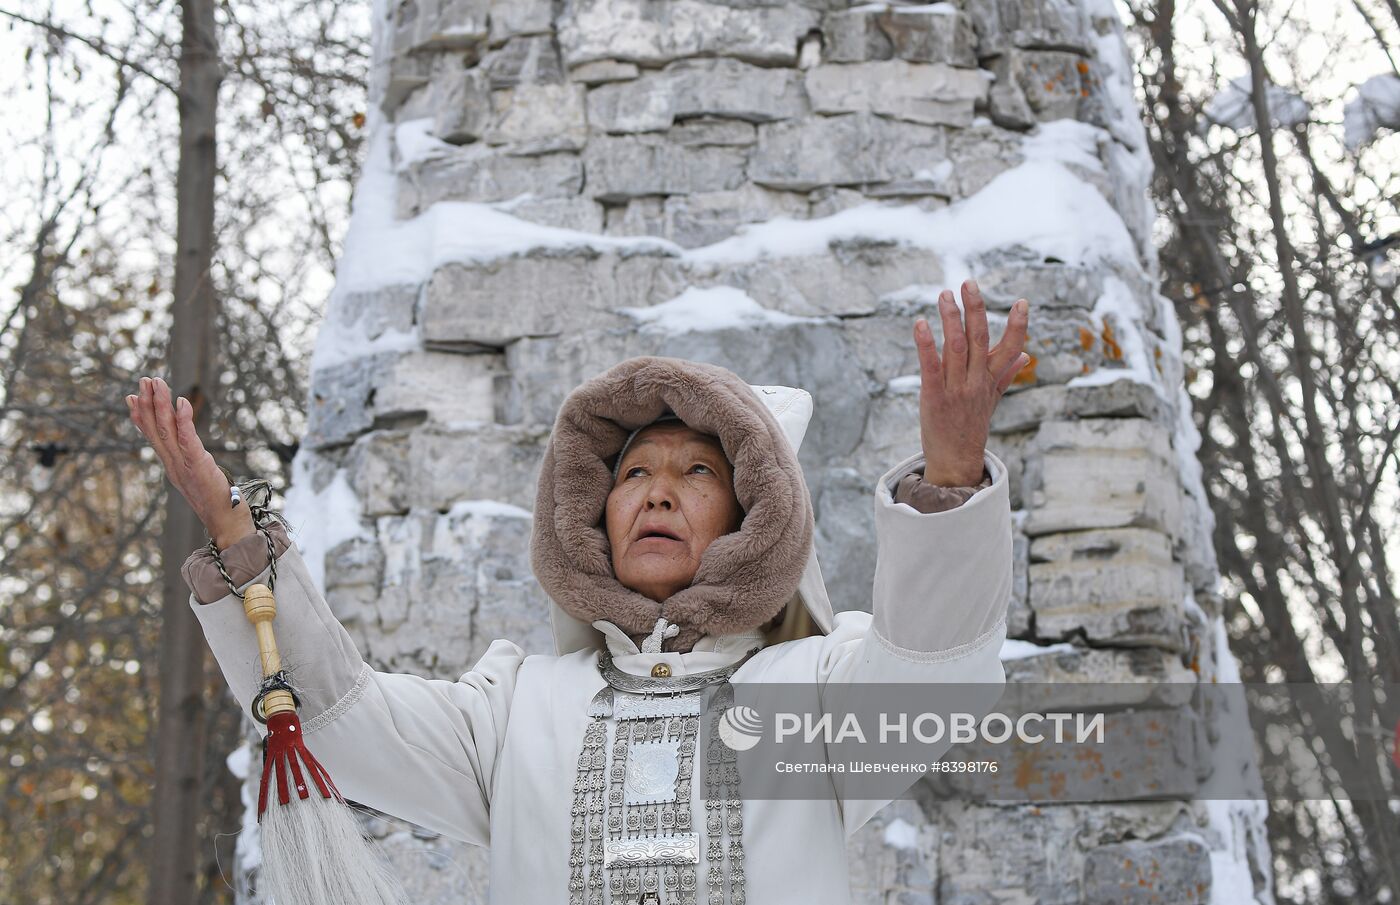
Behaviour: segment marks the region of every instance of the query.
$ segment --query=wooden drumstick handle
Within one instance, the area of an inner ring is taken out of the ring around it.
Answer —
[[[276,615],[277,605],[271,589],[259,583],[248,586],[244,592],[244,605],[245,615],[254,628],[259,647],[263,677],[271,676],[281,670],[281,660],[273,630],[273,621]],[[296,709],[291,693],[281,688],[267,693],[263,699],[263,713],[267,717]]]

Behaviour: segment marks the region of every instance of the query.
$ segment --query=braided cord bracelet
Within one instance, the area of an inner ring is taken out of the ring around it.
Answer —
[[[219,467],[230,481],[231,506],[236,507],[246,495],[256,531],[262,533],[266,541],[269,560],[269,578],[267,585],[269,592],[274,589],[277,576],[275,546],[266,523],[274,519],[285,526],[285,522],[279,514],[268,508],[267,502],[271,495],[271,486],[266,480],[257,478],[235,483],[227,470]],[[266,723],[266,716],[263,710],[263,701],[266,695],[275,690],[285,690],[291,694],[295,706],[299,709],[301,705],[300,697],[290,682],[288,672],[284,669],[263,678],[250,706],[251,715],[258,723]],[[210,538],[206,546],[216,566],[232,594],[240,599],[245,599],[245,594],[239,591],[228,573],[214,539]],[[260,503],[254,502],[253,494],[264,494]]]

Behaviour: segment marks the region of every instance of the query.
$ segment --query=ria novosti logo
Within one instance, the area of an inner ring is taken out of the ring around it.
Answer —
[[[718,734],[722,742],[732,750],[738,752],[750,750],[761,740],[763,727],[761,716],[754,708],[744,705],[736,705],[727,709],[718,722]]]
[[[1072,734],[1076,743],[1104,743],[1105,718],[1103,713],[1035,712],[1021,714],[1015,719],[997,711],[980,716],[964,712],[915,714],[879,712],[875,742],[881,744],[917,742],[927,744],[946,740],[955,744],[979,741],[1000,744],[1012,739],[1033,744],[1047,741],[1047,730],[1055,743],[1067,742]],[[790,738],[800,738],[802,743],[820,742],[827,745],[849,742],[865,744],[871,741],[864,726],[854,713],[846,713],[839,721],[829,712],[815,717],[807,713],[778,712],[774,715],[776,743],[782,744]],[[757,710],[747,705],[735,705],[726,709],[718,723],[718,735],[727,747],[737,752],[747,751],[755,747],[763,737],[763,719]]]

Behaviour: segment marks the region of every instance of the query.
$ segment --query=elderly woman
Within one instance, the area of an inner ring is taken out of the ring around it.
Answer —
[[[258,690],[258,648],[235,589],[268,579],[269,542],[277,567],[277,633],[286,659],[296,665],[303,731],[346,797],[456,839],[491,847],[491,901],[501,903],[840,903],[849,902],[846,841],[885,801],[828,796],[820,800],[745,799],[723,750],[700,748],[702,718],[714,733],[706,696],[732,683],[986,683],[998,689],[1005,680],[999,658],[1011,588],[1011,534],[1007,469],[985,446],[992,410],[1025,361],[1027,302],[1016,303],[1001,341],[991,348],[984,304],[971,282],[962,286],[966,326],[950,292],[939,298],[945,341],[941,357],[924,319],[913,327],[922,373],[920,401],[922,451],[890,467],[873,488],[878,557],[870,610],[832,611],[814,554],[814,512],[796,455],[812,412],[812,397],[798,388],[750,385],[718,366],[659,357],[630,358],[578,387],[561,404],[540,471],[530,552],[534,575],[550,598],[556,654],[528,656],[511,640],[495,640],[474,668],[454,682],[372,670],[333,616],[281,526],[256,534],[244,506],[229,510],[229,484],[195,435],[187,401],[173,406],[164,383],[144,380],[131,415],[211,533],[226,574],[203,547],[183,564],[193,608],[232,691],[246,708]],[[701,749],[719,760],[699,770]]]

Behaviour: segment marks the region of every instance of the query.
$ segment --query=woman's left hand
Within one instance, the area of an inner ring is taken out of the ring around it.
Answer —
[[[913,329],[921,365],[921,439],[925,460],[924,481],[944,486],[972,486],[981,482],[991,415],[1003,394],[1030,357],[1022,352],[1027,338],[1028,301],[1022,298],[1013,305],[1002,339],[991,349],[985,304],[974,280],[967,280],[961,288],[966,325],[950,291],[944,290],[938,299],[945,348],[941,360],[927,320],[918,318]]]

